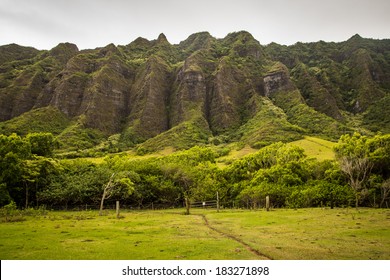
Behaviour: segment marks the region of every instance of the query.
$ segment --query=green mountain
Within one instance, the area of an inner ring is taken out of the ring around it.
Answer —
[[[111,45],[91,50],[79,50],[74,44],[62,43],[47,52],[13,44],[0,47],[0,133],[6,134],[44,131],[53,132],[64,150],[77,150],[95,147],[115,146],[118,150],[136,146],[143,152],[154,151],[169,146],[179,149],[188,148],[196,144],[216,144],[236,142],[258,148],[276,141],[294,141],[306,135],[318,136],[328,139],[336,139],[344,133],[357,130],[367,133],[380,131],[390,133],[390,40],[366,39],[356,35],[344,42],[336,43],[319,42],[311,43],[300,43],[290,46],[276,44],[262,45],[248,32],[243,31],[228,34],[224,39],[216,39],[206,32],[196,33],[176,45],[172,45],[163,34],[151,41],[140,37],[126,46]]]

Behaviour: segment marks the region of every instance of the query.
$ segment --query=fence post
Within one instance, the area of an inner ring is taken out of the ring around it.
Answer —
[[[219,200],[219,192],[215,193],[217,194],[217,211],[218,213],[220,209]]]
[[[269,211],[270,205],[270,200],[268,194],[266,197],[266,211]]]
[[[120,209],[119,201],[116,201],[116,218],[119,219],[119,207]]]
[[[190,215],[190,206],[191,208],[190,203],[189,197],[186,196],[185,199],[185,204],[186,210],[185,215]]]

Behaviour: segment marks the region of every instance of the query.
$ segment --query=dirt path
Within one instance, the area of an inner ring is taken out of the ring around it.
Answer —
[[[205,215],[203,214],[199,214],[203,219],[205,223],[206,226],[212,230],[223,236],[233,240],[239,243],[244,246],[247,250],[253,253],[259,257],[269,260],[270,260],[274,259],[262,253],[245,242],[237,237],[226,233],[219,230],[210,225],[210,224]]]

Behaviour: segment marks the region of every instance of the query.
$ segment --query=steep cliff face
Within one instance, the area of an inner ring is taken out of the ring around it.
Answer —
[[[112,133],[119,132],[121,128],[121,122],[126,117],[127,109],[127,101],[130,89],[128,83],[128,79],[131,79],[131,71],[120,57],[119,51],[113,44],[98,50],[83,52],[71,58],[60,73],[43,89],[37,106],[45,106],[49,105],[57,108],[69,118],[77,117],[82,115],[85,116],[85,124],[87,127],[96,128],[108,133]]]
[[[290,46],[282,46],[274,43],[265,47],[265,52],[274,60],[280,61],[288,67],[292,74],[294,82],[299,88],[308,104],[317,110],[342,121],[341,111],[347,111],[355,114],[364,112],[380,99],[387,95],[390,89],[389,70],[388,64],[390,59],[387,53],[389,49],[390,40],[375,40],[362,38],[358,35],[355,35],[348,40],[340,43],[327,43],[323,41],[305,44],[300,43]]]
[[[151,56],[140,69],[131,88],[128,106],[129,118],[127,130],[131,130],[133,134],[137,135],[143,139],[147,139],[155,136],[169,129],[168,101],[170,92],[172,76],[171,69],[162,59],[157,56]]]
[[[179,69],[174,85],[174,90],[172,94],[170,104],[171,102],[171,126],[175,126],[184,121],[191,120],[194,116],[199,114],[203,116],[205,114],[206,90],[206,85],[205,76],[201,68],[197,63],[191,63],[191,58],[186,60],[183,66]]]
[[[120,132],[122,128],[122,123],[127,114],[127,108],[128,96],[130,91],[127,79],[129,78],[127,74],[127,68],[121,60],[114,56],[112,58],[108,59],[106,64],[93,74],[88,83],[88,87],[85,92],[79,111],[86,115],[86,125],[93,128],[96,128],[104,132],[111,134]]]
[[[301,63],[296,66],[292,71],[296,86],[300,89],[302,95],[306,101],[308,105],[312,107],[318,111],[338,120],[343,120],[343,117],[338,107],[338,103],[336,99],[328,90],[325,84],[321,84],[321,77],[317,78],[317,74],[316,69],[310,69],[305,65]]]
[[[389,112],[376,112],[386,110],[390,92],[390,41],[365,39],[357,35],[343,43],[298,43],[292,46],[283,46],[273,43],[263,47],[249,32],[232,32],[222,39],[216,39],[207,32],[197,33],[176,45],[171,45],[164,34],[151,41],[140,37],[126,46],[110,45],[92,50],[79,51],[75,45],[68,43],[61,44],[49,51],[40,51],[15,45],[0,46],[0,121],[8,121],[0,127],[0,132],[7,133],[18,130],[16,125],[36,114],[28,112],[55,114],[59,124],[70,126],[60,133],[58,129],[52,131],[60,135],[65,142],[70,133],[76,143],[79,131],[88,130],[83,136],[83,142],[91,135],[93,144],[114,134],[119,134],[119,140],[128,145],[144,142],[143,147],[146,151],[170,145],[182,149],[196,143],[240,141],[257,147],[278,140],[296,139],[303,134],[318,134],[332,139],[354,127],[349,127],[348,116],[357,113],[364,121],[355,124],[369,129],[386,131],[390,130],[388,119],[380,116],[390,116]]]
[[[210,125],[214,133],[218,134],[226,131],[232,128],[237,128],[242,124],[247,110],[244,106],[250,97],[249,93],[250,85],[244,74],[238,69],[230,64],[226,59],[222,59],[219,64],[216,72],[212,90],[209,116],[210,114]]]
[[[44,90],[45,86],[59,73],[69,59],[78,52],[77,46],[67,43],[61,44],[49,51],[35,52],[28,48],[25,54],[26,48],[20,47],[13,47],[12,50],[7,48],[6,52],[8,59],[1,64],[0,77],[0,120],[8,120],[20,115],[36,107],[39,97]],[[8,61],[11,57],[17,60]],[[37,55],[32,57],[33,53]]]
[[[364,49],[359,49],[353,52],[348,62],[348,64],[350,71],[349,73],[351,78],[349,82],[353,98],[349,104],[352,108],[353,112],[357,113],[365,111],[374,102],[384,97],[385,93],[379,86],[383,78],[383,72],[380,66],[373,59],[368,51]]]

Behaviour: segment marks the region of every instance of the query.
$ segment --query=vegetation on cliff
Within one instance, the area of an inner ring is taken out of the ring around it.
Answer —
[[[0,133],[8,135],[14,132],[24,136],[29,132],[50,132],[59,139],[60,149],[69,151],[104,146],[109,142],[112,150],[123,150],[140,145],[140,150],[153,152],[169,146],[181,149],[201,144],[237,142],[257,147],[281,140],[286,142],[310,135],[336,140],[344,133],[358,131],[362,133],[379,132],[388,133],[390,129],[388,103],[390,88],[390,40],[366,39],[356,35],[344,42],[338,43],[300,43],[290,46],[284,46],[274,43],[263,46],[246,31],[228,34],[224,39],[216,39],[206,32],[196,33],[177,45],[171,45],[163,33],[153,41],[140,38],[125,46],[115,46],[111,44],[102,48],[79,51],[75,45],[68,43],[60,44],[48,52],[14,45],[0,46]],[[194,136],[180,132],[187,129],[194,132]],[[71,137],[63,137],[78,127]]]

